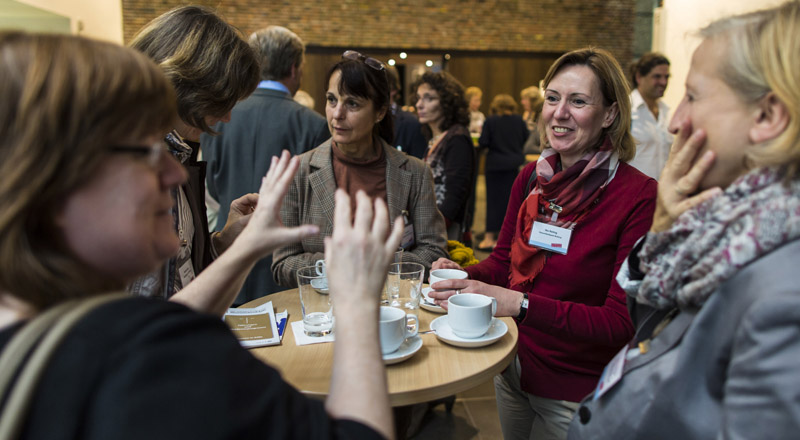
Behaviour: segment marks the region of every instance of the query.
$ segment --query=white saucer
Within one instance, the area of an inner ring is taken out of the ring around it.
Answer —
[[[327,278],[321,278],[319,279],[315,279],[311,280],[311,285],[318,293],[326,295],[329,294],[328,282]]]
[[[421,289],[422,295],[420,302],[420,307],[431,312],[443,314],[448,312],[440,306],[434,304],[432,299],[429,297],[428,293],[432,291],[433,289],[429,287],[425,287]]]
[[[401,362],[410,358],[423,346],[423,342],[419,335],[417,335],[405,340],[397,350],[391,353],[383,355],[383,360],[386,365],[389,365]]]
[[[478,338],[470,339],[462,338],[454,334],[447,320],[448,316],[446,315],[435,319],[431,322],[430,327],[434,332],[439,340],[449,344],[460,347],[480,347],[492,344],[501,338],[507,333],[508,329],[507,325],[501,320],[494,318],[486,334]]]

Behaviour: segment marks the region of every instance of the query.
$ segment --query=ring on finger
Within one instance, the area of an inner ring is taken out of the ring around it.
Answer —
[[[461,294],[461,289],[456,289],[456,294],[458,294],[456,295]]]

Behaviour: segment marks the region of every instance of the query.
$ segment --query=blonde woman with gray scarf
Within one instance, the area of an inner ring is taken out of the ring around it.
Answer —
[[[719,20],[700,31],[702,41],[693,56],[686,83],[686,94],[670,124],[677,138],[659,183],[659,199],[651,230],[633,250],[617,279],[629,295],[629,308],[638,333],[608,365],[596,390],[585,399],[571,425],[570,439],[630,439],[794,438],[800,430],[800,383],[797,379],[797,361],[800,357],[800,286],[797,281],[797,264],[800,259],[800,107],[800,2],[792,1],[774,8]]]

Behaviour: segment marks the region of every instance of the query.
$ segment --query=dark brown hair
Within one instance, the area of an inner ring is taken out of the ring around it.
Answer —
[[[439,96],[439,102],[443,116],[440,129],[444,131],[457,124],[465,126],[469,125],[470,117],[468,103],[465,97],[465,93],[464,88],[458,80],[447,72],[426,72],[413,84],[412,89],[415,96],[418,88],[421,84],[426,84],[436,91]],[[432,133],[429,127],[424,123],[422,129],[427,138],[432,138]]]
[[[662,54],[654,52],[648,52],[643,55],[635,62],[631,65],[630,72],[631,76],[630,80],[634,88],[638,87],[638,83],[636,79],[637,74],[643,76],[648,75],[652,69],[660,65],[670,65],[669,60]]]
[[[490,106],[490,115],[512,114],[517,111],[517,104],[515,100],[510,95],[506,94],[497,94],[493,99]]]
[[[375,132],[390,145],[394,143],[394,123],[390,113],[390,87],[385,68],[380,70],[368,65],[363,60],[342,59],[331,67],[326,74],[324,87],[327,91],[332,74],[337,71],[342,72],[339,87],[339,93],[360,97],[371,101],[376,112],[382,110],[386,110],[386,115],[375,126]]]

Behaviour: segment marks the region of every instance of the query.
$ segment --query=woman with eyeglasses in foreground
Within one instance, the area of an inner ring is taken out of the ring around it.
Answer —
[[[796,438],[800,429],[800,384],[797,365],[800,358],[800,288],[797,275],[800,247],[800,85],[800,2],[792,1],[771,9],[720,19],[700,31],[702,40],[693,55],[686,81],[686,94],[674,114],[669,128],[678,135],[659,182],[659,199],[650,232],[637,244],[617,278],[629,295],[628,299],[637,335],[608,367],[604,386],[586,398],[571,425],[570,439],[743,439]]]
[[[282,222],[288,226],[307,224],[317,225],[322,233],[274,251],[272,269],[274,278],[281,286],[296,287],[296,269],[315,264],[316,260],[323,259],[324,237],[331,235],[335,192],[338,187],[352,196],[359,190],[364,191],[370,198],[386,200],[391,219],[402,217],[405,229],[403,243],[403,261],[421,263],[428,269],[432,262],[447,255],[444,222],[436,207],[431,174],[423,162],[393,148],[393,123],[390,111],[389,85],[384,66],[381,62],[353,51],[346,51],[341,60],[332,66],[326,77],[326,117],[332,137],[320,146],[300,156],[300,168],[284,201],[281,213]]]
[[[5,350],[27,322],[72,299],[86,299],[124,288],[130,280],[158,267],[178,251],[179,243],[170,212],[174,202],[170,194],[187,176],[177,159],[162,151],[153,163],[149,146],[163,138],[177,118],[175,91],[158,66],[133,49],[78,37],[0,32],[0,174],[0,349]],[[57,346],[33,392],[29,410],[17,414],[3,406],[0,419],[13,414],[21,423],[18,439],[48,439],[377,438],[394,436],[378,335],[378,294],[403,229],[398,222],[390,235],[386,205],[358,195],[353,224],[349,198],[341,191],[336,197],[333,234],[325,246],[331,295],[338,319],[330,393],[326,403],[308,398],[281,380],[279,373],[248,353],[219,317],[195,312],[177,303],[138,297],[125,297],[102,305],[83,317]],[[274,159],[261,187],[258,206],[237,240],[212,264],[248,268],[279,245],[316,231],[315,227],[284,228],[276,215],[299,162],[286,154]],[[211,268],[198,275],[197,283],[216,284]]]

